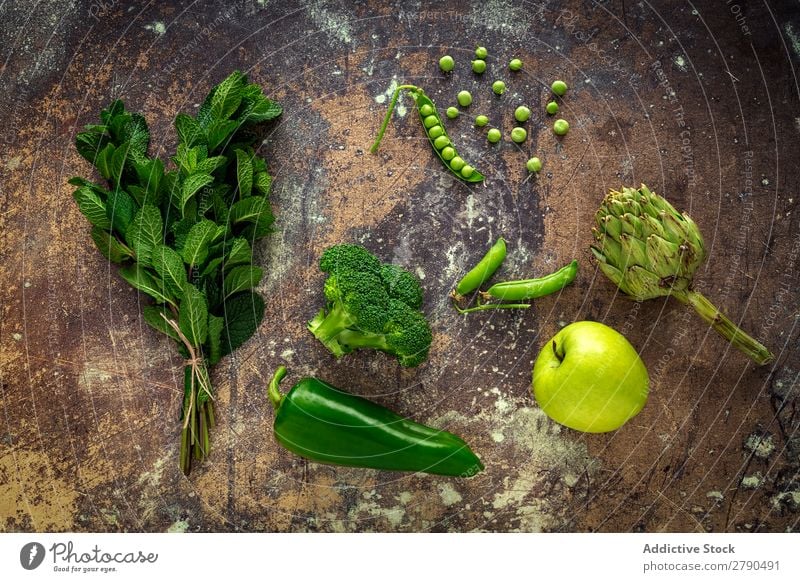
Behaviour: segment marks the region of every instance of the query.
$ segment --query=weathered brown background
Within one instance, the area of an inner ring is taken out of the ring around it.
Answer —
[[[0,529],[11,531],[237,531],[242,530],[319,531],[790,531],[798,528],[798,292],[800,257],[798,172],[800,23],[794,2],[581,2],[476,0],[468,3],[370,2],[174,2],[145,7],[125,0],[98,2],[5,2],[1,21],[0,148]],[[276,233],[256,251],[268,274],[259,289],[269,300],[265,321],[253,340],[215,369],[219,419],[210,460],[185,479],[177,468],[181,363],[171,345],[142,323],[139,298],[93,247],[66,180],[91,171],[73,150],[74,133],[115,96],[145,114],[153,129],[153,152],[174,147],[173,115],[194,110],[209,88],[235,68],[243,69],[286,109],[260,150],[275,177]],[[290,381],[312,373],[426,422],[465,435],[488,467],[470,481],[339,468],[304,462],[279,448],[273,440],[264,380],[280,362],[290,366]],[[592,214],[608,188],[644,182],[691,213],[706,237],[710,254],[697,285],[779,355],[774,367],[755,368],[675,301],[627,302],[595,269],[588,251]],[[418,267],[435,336],[430,362],[416,370],[403,370],[382,354],[361,353],[336,362],[303,327],[320,305],[321,277],[314,264],[321,248],[341,241],[360,241],[386,259]],[[597,319],[623,331],[640,351],[652,374],[652,396],[643,412],[617,433],[591,436],[560,428],[542,416],[529,392],[530,370],[539,346],[566,322]],[[455,281],[501,233],[512,249],[500,276],[527,277],[548,272],[577,256],[583,266],[575,285],[525,311],[456,316],[445,297]],[[442,108],[454,103],[457,90],[471,89],[476,103],[449,127],[462,153],[487,175],[486,185],[471,188],[452,180],[429,151],[415,116],[399,111],[377,156],[367,153],[393,80],[422,84]],[[482,112],[509,131],[514,107],[523,102],[535,111],[526,144],[489,146],[470,118]],[[554,140],[542,110],[555,77],[570,82],[563,110],[573,129],[563,141]],[[471,74],[468,62],[477,43],[489,48],[489,70],[481,77]],[[537,180],[525,180],[524,161],[535,152],[546,166]],[[435,64],[444,52],[456,57],[457,70],[444,77]],[[493,79],[504,78],[510,90],[498,99],[488,89]],[[525,70],[511,75],[504,66],[512,56],[524,59]]]

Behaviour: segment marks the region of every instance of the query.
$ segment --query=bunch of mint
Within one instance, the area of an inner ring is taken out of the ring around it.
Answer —
[[[209,453],[209,429],[214,426],[213,393],[208,369],[245,342],[256,330],[264,315],[264,300],[251,290],[261,281],[263,270],[252,264],[253,242],[269,233],[274,219],[268,198],[272,181],[264,160],[256,156],[253,148],[259,138],[254,125],[279,117],[282,106],[267,98],[259,85],[248,83],[246,75],[236,71],[209,92],[195,117],[179,113],[174,120],[180,143],[172,159],[175,168],[169,169],[161,159],[148,156],[150,133],[143,115],[127,112],[119,99],[100,113],[101,125],[87,125],[75,140],[78,153],[97,168],[106,186],[77,177],[70,179],[78,207],[92,225],[91,236],[100,251],[112,262],[120,265],[120,276],[154,301],[142,310],[146,323],[176,341],[180,353],[186,358],[180,467],[188,475],[193,459],[202,461]]]

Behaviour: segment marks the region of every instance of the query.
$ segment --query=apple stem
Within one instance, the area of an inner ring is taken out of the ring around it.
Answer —
[[[560,361],[558,362],[563,362],[564,356],[564,354],[559,352],[558,349],[557,343],[554,339],[552,343],[552,347],[555,357]]]

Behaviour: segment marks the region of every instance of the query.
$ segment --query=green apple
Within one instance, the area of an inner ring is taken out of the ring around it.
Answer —
[[[641,411],[647,400],[649,388],[648,372],[637,352],[624,336],[612,328],[598,322],[582,321],[568,325],[558,332],[541,350],[534,365],[532,383],[534,395],[540,407],[552,419],[568,427],[585,432],[597,433],[615,430]]]

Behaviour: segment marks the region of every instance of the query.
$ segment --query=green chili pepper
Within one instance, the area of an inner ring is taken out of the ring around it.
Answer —
[[[461,164],[457,169],[450,161],[456,159],[463,161],[454,148],[450,151],[443,155],[442,151],[452,144],[445,130],[441,117],[432,101],[427,96],[421,88],[413,85],[399,85],[394,92],[388,110],[374,142],[370,149],[371,153],[376,153],[389,122],[401,90],[408,90],[417,105],[422,123],[431,144],[438,157],[451,173],[465,182],[474,183],[483,181],[485,176],[468,164]],[[457,115],[458,109],[451,108]]]
[[[570,264],[551,274],[541,278],[525,280],[501,282],[490,287],[483,295],[487,297],[503,300],[520,300],[533,299],[545,296],[560,290],[574,281],[578,268],[578,260],[573,260]]]
[[[500,266],[505,258],[506,254],[506,245],[504,240],[501,236],[492,246],[478,263],[460,280],[455,289],[458,296],[462,296],[479,288],[483,283],[489,279]]]
[[[397,471],[410,471],[452,476],[470,477],[483,470],[484,466],[466,443],[458,436],[413,422],[369,400],[348,394],[316,378],[302,378],[285,396],[279,392],[279,384],[287,372],[281,365],[276,371],[269,385],[268,395],[276,412],[273,429],[276,439],[288,450],[310,460],[329,464]]]

